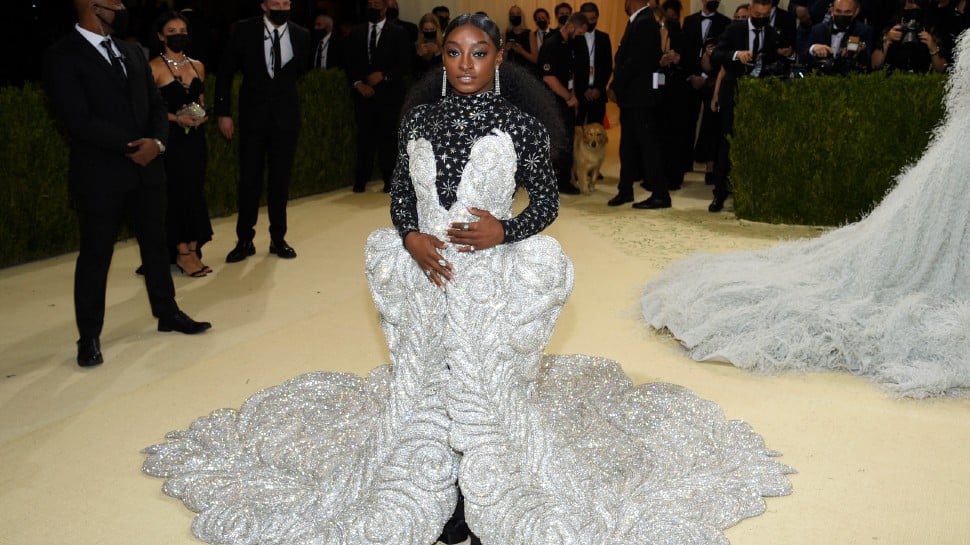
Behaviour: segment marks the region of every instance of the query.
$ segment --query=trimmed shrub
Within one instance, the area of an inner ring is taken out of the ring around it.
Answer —
[[[740,81],[731,151],[732,169],[731,175],[737,217],[762,222],[817,225],[837,225],[858,220],[870,211],[890,189],[902,168],[919,158],[926,147],[933,129],[942,119],[945,76],[936,74],[921,75],[877,73],[845,77],[815,76],[790,81],[745,78]]]
[[[76,216],[70,205],[67,186],[68,144],[48,107],[46,95],[38,84],[28,84],[23,87],[0,87],[0,238],[0,268],[76,250],[79,242]],[[290,188],[291,198],[328,191],[349,184],[352,179],[355,151],[353,110],[345,76],[341,71],[311,71],[300,83],[301,106],[303,119]],[[238,136],[229,142],[221,136],[214,118],[204,125],[208,141],[206,193],[210,216],[223,216],[235,213],[238,178]],[[214,100],[214,78],[208,78],[206,95],[209,104]],[[233,92],[238,93],[238,79]]]

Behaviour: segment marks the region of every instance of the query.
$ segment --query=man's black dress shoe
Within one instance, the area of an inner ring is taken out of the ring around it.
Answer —
[[[713,201],[709,204],[708,211],[714,213],[719,212],[723,209],[725,201],[725,197],[714,197]]]
[[[174,331],[186,334],[196,334],[201,333],[211,328],[211,323],[207,322],[198,322],[193,320],[181,310],[177,310],[171,315],[159,318],[158,323],[158,331],[165,332]]]
[[[633,197],[619,194],[614,197],[607,202],[608,206],[619,206],[624,204],[629,203],[634,201]]]
[[[577,195],[581,193],[579,189],[572,185],[560,185],[559,188],[559,193],[564,194]]]
[[[255,254],[255,247],[252,241],[245,241],[247,242],[238,241],[235,247],[226,255],[226,263],[233,263],[245,260],[247,257]]]
[[[632,207],[638,209],[654,209],[671,208],[671,202],[670,198],[664,198],[652,196],[644,200],[633,204]]]
[[[269,248],[269,252],[276,255],[281,258],[286,259],[292,259],[297,257],[297,254],[294,249],[283,240],[271,241]]]
[[[82,367],[91,367],[99,365],[103,363],[103,357],[100,348],[100,343],[98,337],[88,338],[81,337],[77,342],[77,364]]]

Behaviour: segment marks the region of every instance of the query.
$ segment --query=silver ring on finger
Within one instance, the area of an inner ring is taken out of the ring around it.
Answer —
[[[469,231],[470,229],[470,224],[468,223],[464,223],[462,226],[461,230],[464,231]]]
[[[424,273],[426,276],[430,277],[432,273],[433,272],[429,269],[430,270],[425,270]]]
[[[474,246],[472,245],[469,246],[469,251],[472,253],[474,253],[476,250]]]
[[[440,259],[436,262],[442,267],[446,267],[447,265],[447,261],[444,259]]]

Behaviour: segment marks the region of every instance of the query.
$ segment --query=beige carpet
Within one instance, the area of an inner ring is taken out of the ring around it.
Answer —
[[[88,371],[75,366],[72,285],[74,254],[0,270],[0,545],[172,545],[196,543],[189,530],[192,514],[160,491],[161,481],[140,474],[141,449],[215,408],[240,405],[249,394],[301,373],[320,369],[363,373],[388,358],[363,275],[362,247],[369,231],[389,224],[388,199],[374,183],[365,195],[343,190],[290,203],[290,241],[300,254],[293,262],[267,255],[266,216],[260,216],[257,256],[229,266],[221,260],[234,243],[233,218],[215,220],[215,241],[204,249],[215,274],[203,279],[175,277],[180,305],[193,317],[214,322],[213,330],[196,338],[156,332],[141,279],[132,273],[139,261],[133,242],[118,244],[109,282],[107,319],[102,339],[106,364]],[[970,543],[970,472],[963,456],[970,445],[970,399],[896,400],[863,380],[843,374],[755,376],[728,365],[692,362],[672,339],[648,329],[637,313],[640,285],[672,260],[697,250],[717,251],[768,246],[780,238],[817,235],[817,229],[752,224],[705,211],[711,194],[695,174],[674,197],[674,209],[657,212],[605,207],[614,190],[616,165],[606,167],[608,181],[591,197],[564,196],[561,216],[547,232],[558,238],[576,265],[576,288],[547,350],[552,353],[587,353],[618,359],[636,382],[665,381],[681,384],[720,404],[729,417],[748,420],[799,474],[793,476],[794,495],[767,500],[767,512],[726,531],[732,545],[910,544],[957,545]]]

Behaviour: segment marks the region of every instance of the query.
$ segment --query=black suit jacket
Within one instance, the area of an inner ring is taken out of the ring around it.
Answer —
[[[605,91],[613,72],[612,44],[608,34],[599,30],[594,30],[594,55],[595,69],[593,87],[598,89],[605,97]],[[574,70],[575,78],[574,82],[575,94],[580,95],[590,87],[588,75],[590,67],[590,58],[586,40],[584,36],[580,36],[575,39],[574,44],[576,48],[576,66]]]
[[[794,15],[790,12],[780,8],[776,7],[774,16],[771,25],[778,32],[777,43],[777,47],[788,47],[795,48],[797,39],[797,21]]]
[[[748,73],[751,67],[733,59],[735,52],[749,50],[749,26],[748,21],[738,21],[729,26],[721,35],[711,58],[714,62],[724,67],[725,75],[722,81],[719,93],[719,102],[726,104],[729,99],[733,105],[733,99],[738,79]],[[761,53],[766,64],[778,59],[779,36],[777,31],[770,25],[766,25],[763,30]]]
[[[864,46],[854,57],[856,62],[868,70],[871,66],[871,52],[880,45],[876,41],[875,34],[872,27],[858,20],[854,20],[846,33],[846,41],[849,36],[856,36]],[[813,44],[822,44],[831,47],[832,29],[832,24],[823,22],[812,26],[807,42],[799,53],[803,63],[809,64],[816,59],[808,52]]]
[[[700,67],[700,59],[705,41],[702,31],[702,22],[704,18],[699,11],[684,18],[683,31],[685,39],[682,65],[693,74],[699,74],[703,71]],[[717,39],[732,22],[730,18],[720,13],[716,12],[711,18],[711,24],[706,39]],[[714,70],[712,75],[716,76],[717,70]]]
[[[162,184],[165,180],[164,166],[160,156],[143,168],[125,156],[127,143],[142,138],[156,138],[165,143],[168,137],[167,108],[155,84],[144,53],[137,46],[118,40],[114,41],[122,55],[127,74],[127,79],[120,77],[102,54],[75,29],[46,50],[43,66],[44,82],[54,111],[61,121],[70,141],[69,178],[70,189],[75,194],[102,194],[129,191],[143,184]]]
[[[287,23],[287,30],[293,50],[293,58],[283,66],[276,77],[269,77],[263,40],[271,39],[262,15],[237,22],[226,49],[219,69],[216,84],[215,112],[217,116],[230,116],[232,83],[236,73],[241,71],[243,76],[239,94],[239,113],[241,126],[260,128],[275,128],[285,130],[297,130],[300,125],[299,100],[296,83],[311,65],[312,45],[309,31],[291,21]]]
[[[390,21],[385,21],[377,43],[377,47],[372,60],[368,61],[368,45],[369,23],[364,23],[353,28],[344,48],[345,69],[350,84],[365,80],[368,75],[374,72],[381,72],[385,78],[374,87],[375,95],[369,99],[364,99],[358,92],[353,91],[354,98],[375,104],[386,105],[399,104],[403,102],[406,87],[404,78],[408,71],[415,47],[413,42],[409,42],[406,30]]]
[[[651,10],[644,8],[633,21],[628,24],[617,50],[615,57],[613,81],[611,85],[617,96],[617,103],[622,108],[653,108],[657,100],[657,92],[653,87],[653,74],[659,70],[659,60],[662,55],[660,32]]]

